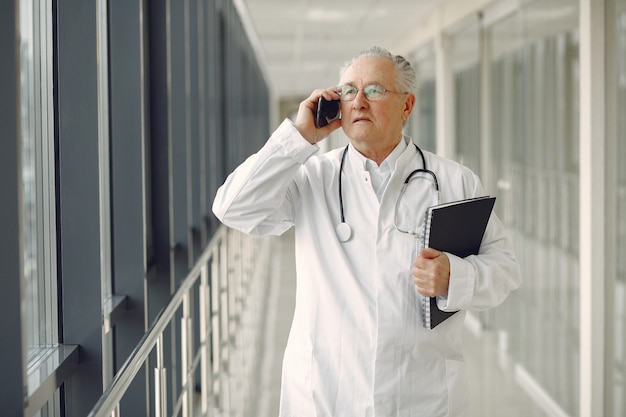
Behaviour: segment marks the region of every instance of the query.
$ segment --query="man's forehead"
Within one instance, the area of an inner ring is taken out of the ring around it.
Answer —
[[[358,59],[349,66],[341,78],[341,84],[354,85],[384,84],[395,81],[395,68],[392,62],[384,58],[372,57],[363,57]]]

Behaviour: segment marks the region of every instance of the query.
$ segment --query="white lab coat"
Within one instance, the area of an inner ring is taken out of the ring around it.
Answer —
[[[342,148],[314,157],[319,147],[309,144],[287,119],[274,133],[263,148],[234,171],[219,190],[213,205],[213,211],[224,224],[254,235],[281,234],[292,226],[296,228],[297,293],[295,313],[283,363],[280,417],[412,417],[465,416],[468,408],[468,388],[465,384],[461,337],[465,311],[486,309],[500,304],[519,284],[520,275],[511,244],[500,221],[492,214],[479,255],[463,259],[450,255],[451,273],[449,294],[438,302],[443,309],[461,311],[433,330],[422,328],[421,298],[412,282],[411,267],[416,251],[416,239],[394,229],[394,207],[403,181],[412,170],[423,167],[414,145],[409,145],[397,161],[396,168],[379,203],[369,180],[369,175],[350,146],[343,171],[343,198],[346,222],[352,227],[352,238],[346,242],[339,242],[335,229],[340,220],[338,180]],[[438,176],[442,202],[457,200],[484,194],[479,180],[471,171],[454,162],[424,151],[428,167]],[[433,200],[428,181],[424,183],[424,193],[411,193],[417,213],[423,213]]]

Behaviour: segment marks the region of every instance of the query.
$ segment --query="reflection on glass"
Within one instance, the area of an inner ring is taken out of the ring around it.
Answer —
[[[434,47],[432,43],[428,43],[413,54],[413,56],[410,60],[417,73],[418,89],[416,93],[416,103],[410,118],[406,129],[407,133],[421,148],[432,152],[436,152],[437,133],[436,132],[436,89],[435,70]]]
[[[614,300],[615,304],[614,321],[613,392],[613,416],[621,416],[626,415],[626,259],[624,255],[626,251],[626,203],[626,165],[622,162],[626,160],[626,119],[620,115],[626,114],[626,0],[616,0],[616,17],[615,50],[613,54],[616,66],[616,79],[614,80],[616,88],[616,125],[617,143],[616,162],[617,175],[616,182],[617,186],[616,199],[616,218],[614,222],[616,226],[616,263],[615,268],[616,276]]]
[[[451,57],[454,74],[455,133],[455,140],[456,158],[459,162],[468,167],[478,174],[481,174],[480,167],[480,70],[480,25],[475,22],[453,37]]]
[[[496,190],[501,218],[513,234],[522,272],[523,286],[510,297],[506,304],[482,317],[488,325],[505,333],[511,356],[519,366],[520,374],[527,376],[526,381],[553,400],[554,408],[569,415],[577,415],[579,407],[579,289],[578,204],[579,198],[578,135],[578,61],[577,6],[575,1],[536,1],[490,28],[491,58],[490,78],[491,124],[490,128],[492,171],[486,185],[489,190]],[[552,16],[550,25],[546,25],[546,16]]]
[[[56,248],[53,126],[52,83],[52,53],[51,2],[43,0],[19,0],[20,52],[20,101],[22,184],[23,282],[24,293],[22,299],[25,322],[24,327],[27,346],[28,394],[38,387],[32,377],[40,358],[58,342],[56,275]],[[41,417],[60,414],[60,395],[58,390],[35,416]]]
[[[54,185],[53,146],[52,133],[51,58],[51,33],[50,5],[36,0],[20,0],[20,78],[22,177],[22,218],[24,279],[25,329],[29,360],[37,354],[37,347],[56,344],[57,340],[55,271]]]
[[[25,300],[27,309],[26,321],[27,346],[34,346],[40,344],[40,339],[37,329],[39,316],[36,311],[39,291],[37,283],[37,209],[36,178],[35,131],[34,94],[35,87],[34,64],[34,37],[32,21],[33,17],[32,2],[20,0],[21,60],[21,128],[22,174],[23,187],[22,191],[23,251]]]

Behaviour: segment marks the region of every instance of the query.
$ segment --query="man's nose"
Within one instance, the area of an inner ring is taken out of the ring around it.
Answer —
[[[358,90],[356,95],[353,101],[353,107],[356,108],[366,108],[369,106],[369,102],[367,98],[362,89],[361,89],[359,90]]]

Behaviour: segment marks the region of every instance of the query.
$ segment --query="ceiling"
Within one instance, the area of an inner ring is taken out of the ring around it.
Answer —
[[[308,96],[312,90],[335,85],[338,80],[338,69],[348,60],[363,50],[375,45],[385,47],[393,52],[393,45],[439,5],[447,0],[241,0],[238,7],[243,8],[244,20],[259,51],[260,59],[275,95],[280,98]]]
[[[442,26],[450,34],[462,29],[456,25],[467,25],[466,17],[471,16],[475,19],[478,15],[470,11],[480,9],[483,23],[496,21],[519,7],[520,0],[303,0],[233,0],[275,96],[278,100],[298,102],[316,89],[335,85],[339,78],[338,72],[345,62],[360,52],[373,46],[382,46],[394,53],[406,53],[407,48],[412,51],[414,41]],[[577,4],[571,0],[537,0],[528,2],[521,23],[508,27],[498,27],[499,37],[505,36],[504,32],[509,33],[512,39],[522,39],[545,36],[576,27],[578,20]],[[477,52],[470,48],[463,53],[475,58]],[[457,53],[456,60],[464,60]]]

